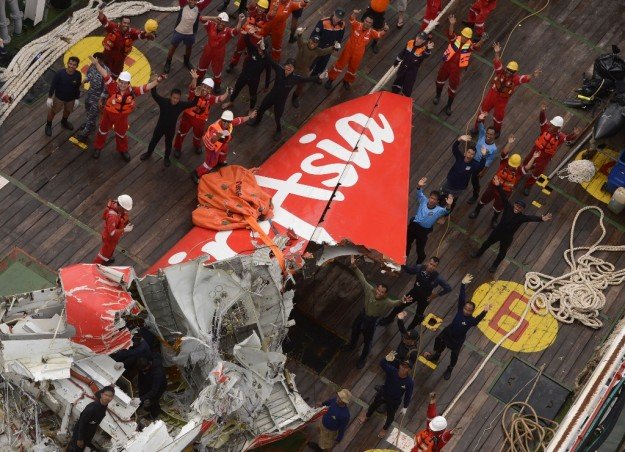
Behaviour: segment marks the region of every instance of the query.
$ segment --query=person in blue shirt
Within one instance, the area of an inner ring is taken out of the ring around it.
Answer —
[[[441,207],[439,203],[441,195],[439,191],[432,191],[427,198],[423,192],[423,188],[427,182],[427,178],[423,177],[418,181],[417,199],[419,203],[416,213],[410,220],[407,230],[406,258],[409,256],[413,242],[416,242],[417,258],[416,263],[421,264],[426,258],[425,248],[429,233],[432,232],[434,224],[441,218],[450,213],[453,200],[453,196],[448,196],[446,200],[447,204],[446,207]]]
[[[329,450],[337,443],[341,441],[343,437],[350,420],[350,414],[348,406],[352,399],[352,395],[350,391],[346,389],[342,389],[337,392],[337,396],[321,403],[328,408],[322,418],[319,428],[319,434],[318,443],[309,442],[308,446],[318,451]]]
[[[436,337],[434,345],[434,352],[428,352],[424,353],[424,357],[433,362],[437,362],[442,352],[447,348],[451,350],[451,354],[450,363],[443,376],[444,380],[449,380],[451,376],[452,371],[458,360],[459,353],[466,338],[468,331],[475,326],[485,317],[491,306],[487,304],[481,313],[474,317],[475,304],[470,301],[466,301],[466,287],[473,279],[472,275],[466,274],[462,280],[458,302],[458,310],[451,324],[444,328],[440,334]]]
[[[410,403],[414,387],[414,382],[410,374],[411,370],[411,366],[409,361],[402,361],[398,368],[392,364],[395,360],[396,356],[396,352],[392,351],[384,358],[379,362],[386,375],[384,385],[376,394],[367,411],[362,413],[358,420],[363,425],[371,416],[377,408],[384,404],[386,405],[386,421],[382,429],[378,434],[378,438],[384,438],[394,419],[397,410],[402,403],[403,398],[403,406],[399,412],[404,416]]]
[[[471,178],[483,170],[486,161],[485,157],[486,151],[482,149],[481,154],[481,160],[476,159],[476,146],[471,140],[470,135],[461,135],[452,146],[452,150],[455,160],[452,166],[449,170],[445,181],[441,190],[444,193],[453,195],[454,200],[451,207],[453,208],[458,198],[468,187]]]

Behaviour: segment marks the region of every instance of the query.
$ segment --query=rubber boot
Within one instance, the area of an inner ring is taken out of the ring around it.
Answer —
[[[484,205],[485,204],[478,203],[473,211],[470,213],[469,218],[473,219],[477,218],[477,217],[479,214]]]
[[[452,114],[451,106],[453,102],[453,98],[448,98],[448,100],[444,112],[445,110],[445,114],[449,116]]]

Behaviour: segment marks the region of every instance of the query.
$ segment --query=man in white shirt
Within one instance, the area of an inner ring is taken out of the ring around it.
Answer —
[[[211,0],[179,0],[180,8],[173,33],[171,43],[164,68],[164,73],[169,73],[171,68],[172,58],[177,48],[182,41],[185,45],[184,65],[190,71],[192,68],[190,61],[190,57],[193,45],[195,41],[195,37],[199,24],[199,19],[201,10],[208,6]]]

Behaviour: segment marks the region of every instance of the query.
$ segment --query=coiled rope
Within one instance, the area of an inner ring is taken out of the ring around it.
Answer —
[[[90,0],[86,7],[75,12],[64,23],[45,35],[30,42],[21,48],[6,68],[0,68],[0,81],[4,82],[3,91],[14,99],[11,104],[0,104],[0,126],[3,123],[19,102],[48,68],[72,46],[97,29],[102,27],[98,19],[98,2]],[[129,1],[121,3],[112,3],[105,8],[104,12],[109,19],[115,19],[124,16],[136,16],[150,11],[169,12],[177,11],[180,7],[159,7],[145,1]]]
[[[590,182],[596,173],[596,169],[593,162],[589,160],[581,159],[583,160],[575,160],[567,164],[567,166],[557,172],[557,176],[561,179],[567,179],[571,182],[576,183],[586,183]]]

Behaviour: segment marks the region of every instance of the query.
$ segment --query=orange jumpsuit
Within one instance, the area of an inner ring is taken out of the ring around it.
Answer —
[[[438,452],[442,450],[445,445],[449,442],[452,437],[452,433],[446,430],[439,432],[434,432],[429,429],[429,424],[432,419],[437,416],[437,409],[435,403],[429,403],[427,410],[426,428],[422,430],[415,435],[415,444],[411,451],[412,452]]]
[[[367,46],[372,40],[380,38],[385,35],[385,31],[377,31],[371,28],[367,30],[363,30],[363,23],[356,20],[353,14],[350,18],[351,30],[349,38],[338,59],[332,68],[328,73],[328,79],[333,82],[341,73],[347,65],[347,71],[344,77],[344,81],[348,83],[353,83],[356,77],[356,73],[360,65]]]
[[[104,79],[104,83],[109,95],[105,105],[93,146],[95,150],[101,150],[104,146],[108,134],[111,129],[114,129],[115,133],[117,152],[124,153],[128,151],[128,142],[126,134],[129,126],[128,121],[129,114],[134,110],[136,105],[135,98],[149,91],[146,84],[140,87],[129,87],[122,93],[117,84],[109,74]]]
[[[224,164],[226,160],[227,154],[229,149],[228,144],[232,139],[232,134],[233,128],[245,122],[244,117],[237,117],[224,129],[220,120],[218,120],[209,126],[203,137],[203,141],[206,152],[205,161],[199,166],[195,170],[198,177],[200,178],[205,174],[209,172],[220,163]],[[224,130],[228,131],[229,135],[223,139],[219,139],[216,141],[212,141],[212,138],[220,134]]]
[[[261,38],[257,34],[259,29],[261,29],[267,20],[267,13],[263,10],[259,8],[254,4],[248,7],[248,18],[243,26],[236,45],[236,49],[231,58],[229,66],[233,67],[237,65],[242,55],[247,49],[244,37],[245,34],[249,34],[252,39],[252,44],[257,45]]]
[[[129,218],[127,213],[120,207],[116,201],[109,201],[102,215],[104,222],[104,228],[101,235],[103,244],[93,263],[102,264],[109,262],[113,255],[116,247],[124,233],[124,228],[129,224]]]
[[[107,33],[102,43],[104,50],[104,63],[110,70],[114,78],[117,78],[124,69],[125,60],[131,52],[133,47],[134,41],[138,39],[147,39],[154,40],[153,36],[149,35],[144,31],[134,28],[129,28],[125,33],[121,31],[119,24],[108,20],[104,14],[100,14],[99,19]]]
[[[205,124],[208,118],[210,107],[217,102],[217,96],[208,93],[204,98],[199,100],[196,106],[188,108],[183,112],[175,138],[173,146],[174,150],[181,152],[183,141],[190,130],[193,129],[193,145],[196,149],[200,149],[202,134],[203,136]],[[195,90],[190,88],[188,96],[189,102],[195,98]]]
[[[272,0],[267,16],[267,22],[263,25],[261,33],[262,37],[271,36],[271,56],[274,61],[280,61],[282,44],[287,22],[292,12],[305,8],[308,4],[307,0],[300,2],[296,2],[289,0]]]

